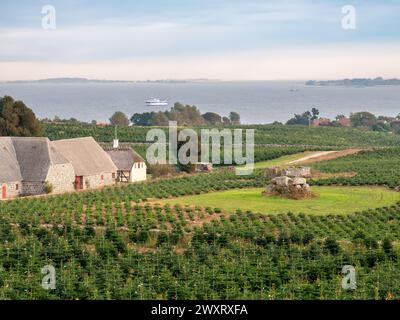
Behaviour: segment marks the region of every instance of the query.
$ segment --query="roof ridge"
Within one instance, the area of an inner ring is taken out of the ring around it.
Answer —
[[[46,149],[48,156],[49,162],[50,160],[50,165],[51,165],[55,164],[53,162],[52,156],[51,158],[50,146],[49,139],[44,140],[46,141]]]
[[[49,140],[49,138],[47,137],[39,137],[29,136],[31,137],[25,136],[27,137],[23,136],[8,136],[8,138],[10,138],[14,140],[21,139],[26,139],[30,140],[28,139],[35,140]]]
[[[65,141],[69,141],[84,140],[93,140],[97,142],[92,136],[85,136],[87,137],[82,137],[70,138],[55,140],[53,142]]]
[[[6,149],[8,144],[11,154],[12,160],[14,161],[15,167],[17,171],[18,177],[18,182],[20,177],[21,181],[23,180],[21,167],[19,161],[18,162],[17,152],[15,148],[13,139],[9,136],[4,136],[0,137],[5,143]],[[1,162],[0,165],[2,164]],[[1,158],[1,154],[0,156]]]
[[[133,150],[133,148],[129,147],[120,147],[116,148],[112,147],[104,147],[104,150],[110,151],[114,150],[119,151],[126,151]]]

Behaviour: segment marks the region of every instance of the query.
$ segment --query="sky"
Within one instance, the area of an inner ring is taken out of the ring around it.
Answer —
[[[24,80],[54,77],[79,77],[120,80],[191,79],[201,78],[227,80],[289,80],[332,79],[382,76],[386,78],[400,77],[400,1],[396,0],[232,0],[114,0],[71,0],[67,1],[51,0],[0,1],[0,80]],[[49,22],[47,12],[42,13],[42,9],[46,4],[55,8],[55,29],[43,29],[42,22]],[[341,24],[349,15],[342,12],[343,7],[351,5],[355,10],[354,28],[346,29]]]

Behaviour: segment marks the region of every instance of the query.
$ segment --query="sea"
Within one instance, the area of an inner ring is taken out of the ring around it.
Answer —
[[[0,96],[9,95],[16,99],[24,101],[36,114],[40,118],[51,118],[55,116],[68,119],[72,117],[82,121],[91,121],[106,122],[115,111],[122,111],[130,117],[135,113],[169,110],[175,102],[197,106],[202,113],[209,112],[215,112],[223,116],[228,115],[233,110],[240,114],[242,123],[249,124],[258,124],[271,123],[275,121],[284,122],[296,113],[301,113],[314,107],[320,110],[320,116],[332,118],[339,114],[349,115],[351,112],[368,111],[377,115],[396,116],[400,113],[400,86],[345,87],[337,86],[306,86],[304,81],[201,81],[199,82],[131,82],[92,82],[70,83],[39,83],[35,82],[17,83],[0,83]],[[149,97],[169,100],[169,107],[148,107],[145,102]]]

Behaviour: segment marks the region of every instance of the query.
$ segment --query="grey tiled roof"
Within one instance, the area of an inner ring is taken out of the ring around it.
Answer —
[[[64,157],[71,163],[77,176],[81,176],[98,175],[102,173],[112,173],[117,171],[117,169],[110,157],[92,137],[86,137],[82,138],[70,139],[54,141],[52,143],[61,154]]]
[[[22,176],[24,181],[45,181],[49,170],[50,166],[57,164],[65,164],[69,163],[51,144],[48,138],[12,138],[14,142],[14,146],[16,153]]]
[[[45,181],[49,170],[50,166],[57,164],[65,164],[69,161],[63,157],[50,142],[48,138],[36,137],[0,137],[0,182],[33,181]]]
[[[13,143],[12,138],[8,137],[0,137],[0,182],[17,182],[22,180],[20,168],[17,159]]]
[[[116,166],[117,166],[118,170],[129,171],[131,170],[134,164],[135,163],[140,162],[144,162],[143,158],[133,150],[130,148],[122,148],[118,149],[106,149],[106,151],[109,155]]]

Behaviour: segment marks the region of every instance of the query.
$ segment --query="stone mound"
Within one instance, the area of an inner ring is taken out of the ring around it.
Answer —
[[[266,188],[265,195],[279,195],[290,198],[295,199],[300,199],[309,198],[313,196],[311,189],[305,178],[297,177],[291,178],[287,176],[279,176],[281,177],[276,177],[272,179],[270,184]]]

